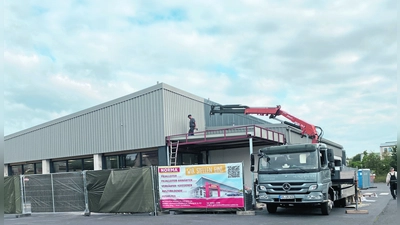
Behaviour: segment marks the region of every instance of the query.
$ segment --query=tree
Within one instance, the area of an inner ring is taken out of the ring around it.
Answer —
[[[352,161],[360,161],[361,163],[361,154],[359,154],[355,155],[352,159]]]
[[[383,174],[385,174],[387,170],[384,169],[387,169],[383,167],[379,154],[371,152],[369,153],[366,151],[363,152],[364,156],[362,162],[362,164],[364,168],[368,168],[374,171],[377,176]]]
[[[391,154],[387,152],[384,152],[382,155],[381,164],[382,170],[388,172],[390,168],[392,165],[392,160],[393,162]]]
[[[348,166],[354,168],[361,168],[362,166],[361,158],[361,154],[359,154],[355,155],[351,160],[350,158]]]
[[[391,158],[390,166],[394,168],[397,172],[397,145],[396,145],[392,147],[392,151]]]

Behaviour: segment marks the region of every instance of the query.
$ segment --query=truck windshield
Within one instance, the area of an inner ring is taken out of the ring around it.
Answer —
[[[318,159],[319,157],[317,151],[311,152],[296,153],[284,154],[274,154],[266,155],[259,159],[259,166],[258,171],[266,171],[266,172],[290,170],[291,171],[295,170],[297,171],[301,171],[305,172],[309,169],[318,169]]]

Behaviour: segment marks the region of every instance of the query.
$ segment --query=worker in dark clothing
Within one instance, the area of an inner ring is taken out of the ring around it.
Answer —
[[[188,133],[189,136],[193,136],[194,134],[194,130],[197,129],[196,126],[196,122],[194,118],[193,118],[191,114],[189,114],[188,117],[190,121],[189,122],[189,128],[190,128],[188,132]]]
[[[387,185],[390,186],[390,191],[393,198],[394,199],[398,198],[397,197],[397,170],[396,172],[392,166],[390,169],[390,171],[387,175],[386,180]]]

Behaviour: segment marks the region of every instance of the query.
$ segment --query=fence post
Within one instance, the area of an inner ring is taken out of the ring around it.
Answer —
[[[154,208],[154,216],[158,215],[157,214],[157,206],[156,201],[155,190],[154,175],[154,166],[149,167],[151,168],[152,185],[153,198]]]
[[[82,172],[83,178],[84,194],[85,206],[84,215],[86,216],[90,216],[90,212],[88,204],[88,195],[87,186],[86,173],[87,171],[86,170]]]
[[[20,186],[21,196],[21,200],[22,214],[25,214],[25,197],[24,188],[25,190],[24,185],[24,175],[20,175]]]
[[[53,213],[55,213],[55,205],[54,190],[54,185],[53,178],[53,174],[50,174],[51,182],[52,197],[52,203],[53,209]]]

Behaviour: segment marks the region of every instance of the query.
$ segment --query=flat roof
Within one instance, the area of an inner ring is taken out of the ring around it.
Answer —
[[[281,145],[285,143],[285,139],[284,134],[255,125],[249,125],[245,126],[240,126],[230,127],[214,130],[210,130],[195,132],[193,136],[189,136],[188,134],[179,134],[166,137],[166,144],[175,146],[179,143],[178,147],[179,151],[186,150],[216,150],[228,148],[233,148],[248,147],[250,138],[252,139],[253,146],[272,145]]]

